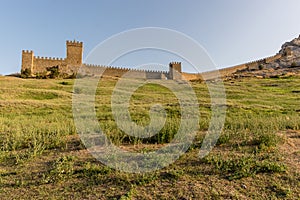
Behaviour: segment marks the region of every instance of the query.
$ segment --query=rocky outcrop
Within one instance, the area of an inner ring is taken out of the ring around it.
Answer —
[[[282,76],[299,74],[300,70],[300,34],[299,37],[292,40],[292,41],[284,43],[281,48],[278,54],[278,58],[275,59],[270,61],[266,59],[257,63],[256,64],[256,65],[249,66],[241,70],[238,70],[229,77],[233,77],[235,78],[244,77],[256,77],[260,78],[277,77]]]
[[[299,37],[294,39],[293,40],[282,45],[282,47],[280,51],[279,52],[283,57],[276,63],[280,64],[278,65],[283,68],[290,67],[300,66],[300,34]]]

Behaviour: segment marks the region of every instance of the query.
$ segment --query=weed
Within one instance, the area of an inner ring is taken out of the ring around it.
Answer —
[[[114,171],[110,168],[101,164],[97,164],[89,162],[88,162],[86,163],[85,163],[83,171],[84,176],[89,177],[91,177],[95,175],[108,175],[112,172]]]
[[[258,146],[258,149],[261,150],[268,150],[270,148],[275,147],[284,140],[283,139],[283,138],[278,135],[270,133],[259,133],[261,134],[257,134],[255,138],[253,140],[253,144]]]
[[[44,182],[47,183],[60,182],[65,180],[69,178],[74,172],[74,157],[70,156],[63,156],[63,157],[56,159],[51,165],[51,169],[44,177]]]
[[[225,159],[220,155],[216,156],[212,156],[204,158],[204,162],[210,164],[214,166],[215,170],[224,176],[229,180],[240,179],[246,177],[253,176],[259,173],[281,173],[286,171],[286,169],[285,165],[276,162],[266,161],[260,161],[255,159],[253,155],[251,156],[244,156],[240,158],[231,158]]]
[[[130,190],[124,195],[121,196],[120,200],[130,200],[134,197],[132,196],[137,193],[137,191],[134,185],[132,185]]]
[[[272,184],[274,185],[270,186],[270,190],[274,192],[275,192],[276,197],[281,198],[285,198],[289,196],[290,196],[291,192],[291,191],[289,188],[285,188],[278,184]]]

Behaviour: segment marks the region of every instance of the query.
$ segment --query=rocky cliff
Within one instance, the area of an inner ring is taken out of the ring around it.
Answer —
[[[281,67],[288,68],[293,65],[294,66],[299,66],[300,64],[300,34],[299,37],[294,39],[293,40],[282,45],[282,47],[280,51],[278,52],[282,55],[282,59],[281,59],[277,62],[276,62],[280,68]]]
[[[240,70],[238,70],[234,73],[233,73],[231,77],[236,77],[234,78],[243,77],[251,77],[253,76],[263,78],[272,77],[285,76],[299,74],[300,72],[300,34],[299,37],[292,40],[292,41],[284,43],[281,48],[277,55],[279,55],[277,59],[270,62],[263,62],[259,63],[254,67],[250,67],[250,66],[244,69]]]

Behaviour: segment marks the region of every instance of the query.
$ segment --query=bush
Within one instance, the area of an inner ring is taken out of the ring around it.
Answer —
[[[71,83],[64,81],[63,81],[58,84],[65,85],[71,85]]]
[[[36,75],[36,79],[46,79],[47,77],[47,73],[45,72],[43,73],[37,73]]]
[[[21,76],[21,74],[17,72],[18,73],[14,73],[7,75],[7,76],[20,78]],[[1,73],[0,76],[3,76]]]
[[[31,76],[31,70],[29,69],[24,69],[26,70],[22,70],[21,74],[21,78],[27,78]]]
[[[54,67],[49,67],[48,66],[47,71],[51,73],[48,75],[50,79],[51,78],[58,78],[60,74],[59,71],[59,67],[58,66],[52,66]]]

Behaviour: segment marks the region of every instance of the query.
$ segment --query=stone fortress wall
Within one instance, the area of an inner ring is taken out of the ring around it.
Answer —
[[[181,62],[171,62],[169,65],[169,72],[165,71],[147,70],[124,68],[115,67],[99,65],[94,65],[82,63],[83,53],[83,43],[76,41],[66,41],[66,58],[58,58],[44,57],[34,56],[33,51],[23,50],[22,53],[22,60],[21,73],[27,72],[33,77],[48,73],[47,68],[54,67],[58,66],[59,72],[68,75],[72,75],[77,74],[79,69],[85,74],[94,75],[99,75],[115,77],[122,77],[126,73],[127,76],[143,78],[152,79],[168,79],[177,80],[181,79]]]
[[[22,62],[21,73],[24,73],[25,71],[29,72],[32,77],[47,73],[47,68],[51,67],[58,66],[59,72],[68,75],[77,74],[80,67],[84,72],[89,74],[94,75],[100,74],[104,76],[118,77],[122,77],[126,73],[130,76],[143,78],[154,79],[163,79],[182,80],[180,79],[190,80],[203,79],[204,76],[206,80],[207,79],[212,79],[217,78],[217,75],[219,73],[221,77],[225,77],[230,75],[240,70],[249,69],[249,70],[254,69],[253,70],[257,69],[261,65],[270,63],[280,59],[283,55],[279,53],[273,56],[268,57],[258,60],[218,70],[216,74],[216,70],[212,71],[205,72],[197,74],[186,73],[182,72],[181,66],[181,62],[171,62],[169,65],[169,71],[164,71],[146,70],[123,68],[107,66],[97,65],[93,65],[82,63],[83,55],[83,42],[73,41],[66,41],[66,58],[58,58],[44,57],[34,56],[33,51],[23,50],[22,53]]]
[[[104,76],[117,77],[121,77],[124,75],[128,77],[136,77],[150,79],[168,79],[166,78],[172,79],[168,72],[167,71],[149,70],[137,69],[127,68],[123,68],[108,66],[97,65],[83,64],[82,66],[84,72],[89,74],[92,75],[96,75],[101,74]],[[170,68],[172,68],[173,63],[170,63]],[[177,77],[172,78],[176,80]]]
[[[250,70],[254,70],[258,69],[260,65],[268,64],[280,59],[282,56],[283,55],[279,53],[275,55],[254,61],[249,62],[231,67],[220,69],[218,69],[218,74],[216,70],[200,73],[198,74],[182,73],[183,78],[186,80],[191,80],[204,79],[203,77],[205,77],[205,79],[210,79],[218,78],[218,75],[220,75],[220,77],[224,77],[229,76],[240,70],[248,69]]]
[[[34,56],[34,55],[33,51],[23,50],[22,53],[22,60],[21,73],[25,71],[25,70],[29,71],[32,76],[34,76],[45,73],[47,72],[47,68],[50,67],[58,66],[61,73],[70,74],[75,73],[77,70],[82,64],[83,44],[82,42],[72,41],[68,41],[66,42],[67,52],[67,57],[65,58],[60,58],[44,57]]]
[[[276,54],[276,55],[268,57],[254,61],[253,61],[246,63],[231,67],[222,69],[219,70],[222,77],[223,76],[227,76],[234,73],[235,72],[239,70],[247,69],[251,70],[252,68],[253,70],[258,68],[259,66],[264,64],[268,64],[272,62],[281,58],[283,56],[280,54]]]

